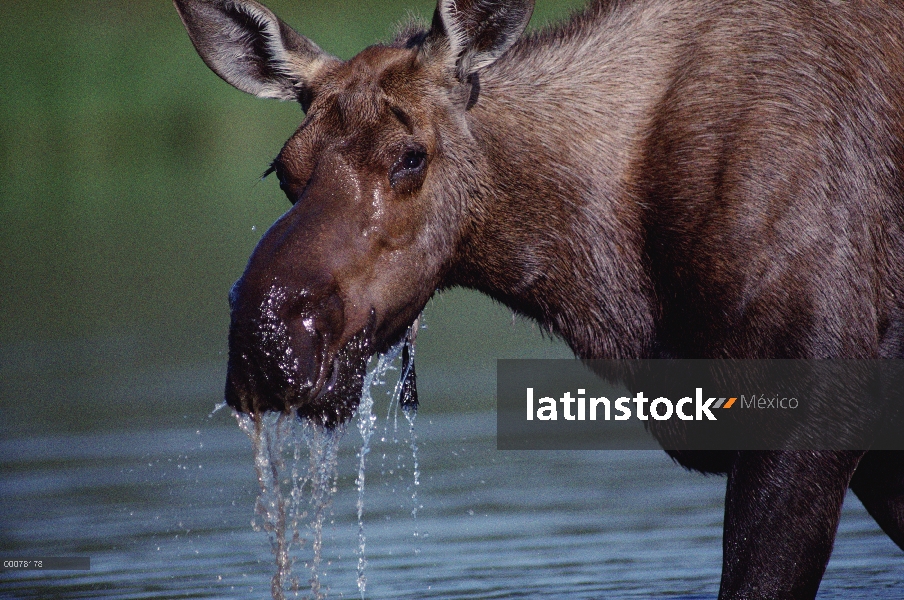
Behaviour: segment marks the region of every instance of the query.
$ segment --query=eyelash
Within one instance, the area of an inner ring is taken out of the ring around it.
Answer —
[[[267,169],[262,176],[262,180],[271,174],[275,174],[278,180],[279,186],[290,202],[294,205],[297,201],[291,198],[284,179],[280,171],[277,166],[275,160]]]

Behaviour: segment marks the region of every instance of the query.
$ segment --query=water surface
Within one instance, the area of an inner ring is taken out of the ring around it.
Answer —
[[[383,430],[385,412],[381,412],[368,461],[364,517],[367,540],[367,598],[710,598],[716,595],[720,569],[723,479],[687,473],[659,452],[496,452],[493,413],[425,417],[417,423],[421,479],[416,520],[412,518],[412,460],[403,426],[396,444]],[[225,410],[185,428],[90,433],[0,441],[3,554],[91,556],[91,571],[46,573],[22,572],[0,574],[0,596],[10,598],[268,598],[275,565],[266,536],[250,527],[257,488],[248,440]],[[819,598],[901,598],[904,557],[875,525],[852,495],[845,507],[838,541]],[[329,598],[358,598],[356,455],[361,437],[349,430],[340,449],[339,481],[324,531],[324,560],[321,582]]]

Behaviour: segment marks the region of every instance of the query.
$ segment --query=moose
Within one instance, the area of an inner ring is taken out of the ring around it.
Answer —
[[[307,115],[270,165],[292,207],[264,234],[232,292],[226,401],[244,413],[292,410],[331,427],[353,415],[369,357],[400,341],[435,292],[457,286],[480,290],[559,336],[583,359],[685,358],[904,359],[904,4],[799,0],[596,0],[566,23],[525,34],[533,0],[439,0],[430,25],[407,27],[389,44],[371,46],[345,62],[323,51],[254,0],[174,0],[192,42],[207,66],[234,87],[260,97],[298,101]],[[843,500],[849,486],[893,542],[904,548],[904,452],[856,451],[675,451],[671,456],[688,469],[727,475],[720,598],[814,598],[833,546]]]

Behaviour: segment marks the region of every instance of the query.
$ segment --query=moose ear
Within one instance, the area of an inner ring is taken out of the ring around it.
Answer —
[[[431,54],[446,43],[446,58],[453,64],[458,78],[463,81],[494,62],[514,44],[523,32],[533,11],[534,0],[439,0],[425,46]]]
[[[260,97],[284,100],[299,100],[304,106],[310,99],[310,86],[317,74],[325,65],[338,60],[322,51],[317,45],[292,29],[261,4],[252,0],[174,0],[175,6],[199,55],[216,74],[238,89]]]

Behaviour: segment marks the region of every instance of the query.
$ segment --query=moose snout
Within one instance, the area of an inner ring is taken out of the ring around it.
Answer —
[[[343,308],[341,299],[335,294],[315,294],[308,290],[297,290],[274,284],[264,287],[254,284],[244,277],[235,284],[230,294],[231,320],[229,339],[229,356],[225,397],[228,404],[237,410],[253,414],[267,410],[284,412],[316,402],[330,386],[330,379],[336,377],[334,340],[341,329]]]

